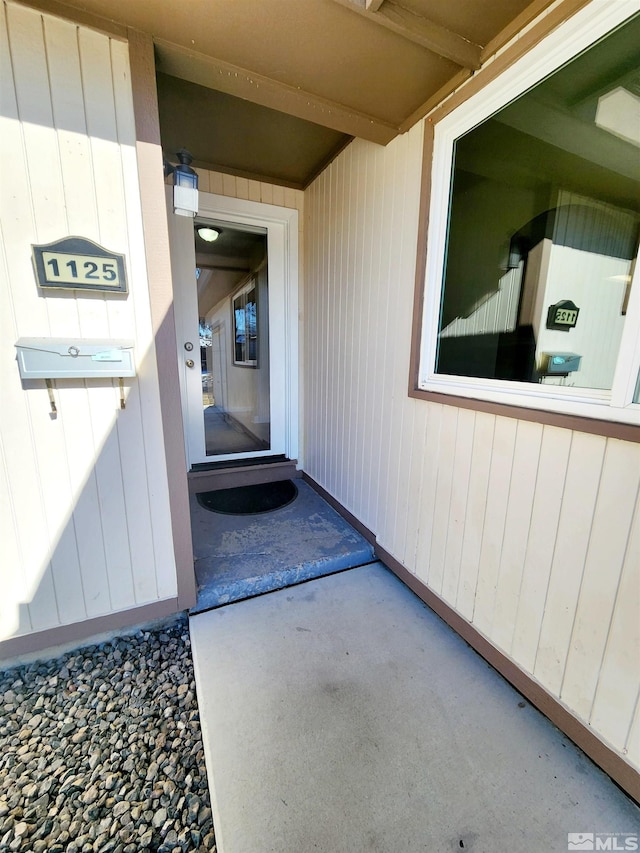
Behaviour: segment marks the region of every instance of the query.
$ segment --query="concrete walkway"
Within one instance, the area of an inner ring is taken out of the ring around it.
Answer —
[[[640,830],[640,811],[618,788],[379,562],[198,615],[190,620],[198,696],[219,853],[402,853],[466,851],[477,853],[539,853],[594,848],[569,846],[568,833],[635,833]]]

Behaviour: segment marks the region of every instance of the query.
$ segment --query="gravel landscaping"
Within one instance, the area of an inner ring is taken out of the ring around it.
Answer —
[[[169,625],[75,650],[54,660],[40,661],[0,672],[0,851],[75,853],[94,851],[124,853],[149,850],[164,853],[216,851],[187,623],[183,617]]]

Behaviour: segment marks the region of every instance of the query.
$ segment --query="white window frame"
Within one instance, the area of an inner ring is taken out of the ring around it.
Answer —
[[[611,392],[501,380],[484,379],[435,373],[441,297],[444,284],[444,270],[455,140],[478,125],[639,11],[640,0],[594,1],[554,31],[524,56],[435,125],[424,302],[418,387],[423,390],[554,412],[640,425],[640,404],[632,403],[640,368],[640,264],[636,263],[624,329]]]
[[[237,320],[235,312],[235,300],[239,297],[255,288],[256,296],[256,307],[258,298],[258,287],[256,275],[252,274],[241,287],[240,287],[231,295],[231,304],[232,320],[231,327],[233,330],[233,350],[232,354],[233,360],[233,365],[237,367],[258,368],[258,351],[259,334],[256,327],[256,358],[252,359],[236,360],[236,350],[235,352],[237,328],[236,324]],[[246,303],[244,307],[245,315],[245,324],[247,324],[246,307]],[[249,350],[248,341],[247,340],[246,351],[248,355]],[[245,325],[245,333],[248,336],[247,327]],[[256,322],[257,320],[258,307],[256,310]]]

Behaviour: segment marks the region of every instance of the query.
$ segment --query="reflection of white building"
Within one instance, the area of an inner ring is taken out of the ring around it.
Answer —
[[[611,389],[625,320],[640,220],[637,215],[567,191],[560,191],[554,209],[539,216],[537,226],[524,226],[520,235],[514,235],[510,261],[514,265],[499,279],[496,291],[485,296],[470,314],[451,321],[440,333],[441,338],[471,338],[482,335],[512,332],[519,326],[532,326],[535,345],[535,368],[540,381],[546,384],[559,384],[590,389]],[[579,307],[579,320],[574,327],[563,330],[547,328],[549,307],[564,301],[572,302]],[[579,370],[567,376],[546,375],[545,367],[549,354],[571,351],[581,356]]]

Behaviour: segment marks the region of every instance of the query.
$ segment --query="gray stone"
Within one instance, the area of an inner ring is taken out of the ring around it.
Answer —
[[[166,808],[160,808],[153,816],[152,821],[152,825],[156,828],[160,828],[164,824],[167,819],[167,812]]]
[[[0,727],[0,850],[16,850],[20,853],[129,853],[150,849],[171,853],[214,848],[203,754],[186,621],[163,629],[164,641],[151,631],[68,654],[63,658],[0,672],[0,702],[4,714]]]
[[[113,809],[113,817],[119,817],[123,815],[128,812],[130,808],[130,804],[126,800],[116,803]]]
[[[152,830],[147,830],[140,838],[139,843],[142,848],[148,848],[151,846],[153,838],[153,834]]]
[[[82,802],[87,805],[93,804],[98,798],[100,793],[98,787],[92,784],[85,792],[82,796]]]

